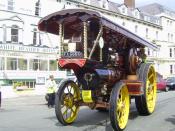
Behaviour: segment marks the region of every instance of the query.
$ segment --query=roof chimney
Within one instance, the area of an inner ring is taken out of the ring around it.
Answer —
[[[124,0],[124,4],[129,8],[135,8],[135,0]]]

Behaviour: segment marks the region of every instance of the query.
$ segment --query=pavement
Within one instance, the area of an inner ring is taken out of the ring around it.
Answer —
[[[41,95],[45,95],[46,91],[45,86],[41,85],[43,86],[38,86],[34,89],[30,89],[29,87],[29,89],[25,89],[17,90],[13,89],[13,88],[12,86],[8,86],[2,87],[1,88],[2,99],[11,98],[19,97],[24,96],[28,96]]]

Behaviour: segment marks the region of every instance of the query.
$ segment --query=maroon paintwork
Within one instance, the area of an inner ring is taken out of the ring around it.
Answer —
[[[166,91],[166,82],[162,77],[158,77],[157,80],[157,89],[160,90]]]

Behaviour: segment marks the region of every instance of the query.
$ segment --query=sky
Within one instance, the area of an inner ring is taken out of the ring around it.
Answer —
[[[175,11],[175,0],[135,0],[136,7],[142,6],[148,4],[154,3],[158,3],[165,6],[166,7],[174,11]],[[122,3],[125,1],[123,0],[108,0],[111,1],[118,3]]]

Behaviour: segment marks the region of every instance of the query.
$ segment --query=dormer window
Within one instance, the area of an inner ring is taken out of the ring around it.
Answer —
[[[126,11],[124,10],[126,10],[124,6],[122,9],[122,13],[126,14],[125,13]]]
[[[71,5],[71,3],[69,2],[67,2],[67,5]]]
[[[106,3],[107,2],[103,1],[102,6],[102,8],[106,8]]]
[[[136,10],[135,12],[135,16],[137,19],[138,15],[138,12]]]

